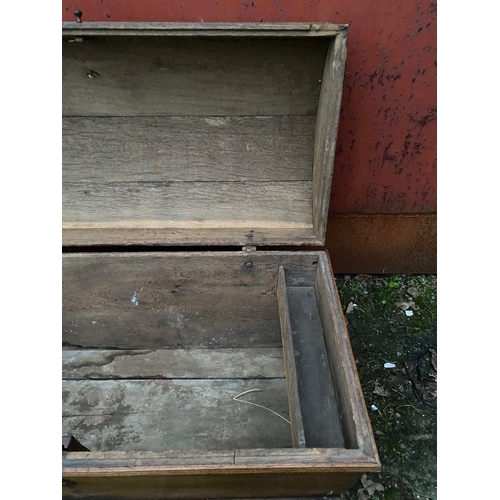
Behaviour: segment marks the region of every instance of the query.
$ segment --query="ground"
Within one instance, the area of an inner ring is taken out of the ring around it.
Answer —
[[[343,495],[343,500],[382,499],[392,500],[437,499],[436,480],[437,472],[436,459],[437,363],[436,326],[437,280],[435,276],[398,276],[338,275],[336,280],[349,331],[355,358],[382,465],[382,473],[365,475],[361,481]]]

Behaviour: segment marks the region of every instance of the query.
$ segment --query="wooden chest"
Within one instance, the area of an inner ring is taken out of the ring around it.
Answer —
[[[261,247],[319,246],[324,245],[346,50],[347,26],[316,24],[174,24],[64,23],[63,28],[63,350],[63,435],[72,436],[90,451],[63,451],[63,495],[68,498],[118,499],[291,497],[340,493],[364,473],[379,470],[380,465],[328,256],[324,251],[270,250]],[[217,251],[217,247],[233,247],[231,251]]]

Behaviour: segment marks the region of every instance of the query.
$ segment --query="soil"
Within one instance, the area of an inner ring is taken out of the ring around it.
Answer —
[[[357,499],[390,499],[405,500],[437,498],[437,442],[436,438],[437,424],[437,276],[414,275],[410,276],[338,275],[336,280],[350,335],[351,342],[382,465],[382,472],[378,474],[369,474],[342,496],[344,500]]]

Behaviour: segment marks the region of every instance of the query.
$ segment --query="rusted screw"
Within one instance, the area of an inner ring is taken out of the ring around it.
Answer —
[[[74,14],[76,18],[76,22],[78,23],[82,23],[82,12],[78,9],[74,11]]]

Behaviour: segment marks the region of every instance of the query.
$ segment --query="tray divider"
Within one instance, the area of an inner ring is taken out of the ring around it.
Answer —
[[[293,446],[297,448],[304,448],[306,447],[303,421],[300,406],[296,365],[292,337],[292,333],[286,285],[285,271],[283,266],[279,266],[277,293],[278,304],[281,328],[283,350],[289,407]]]

